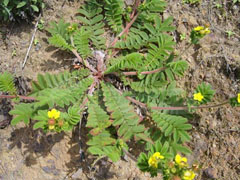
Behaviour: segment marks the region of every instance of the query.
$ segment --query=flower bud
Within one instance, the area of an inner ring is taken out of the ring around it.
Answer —
[[[58,123],[59,126],[62,127],[64,123],[64,120],[59,120]]]
[[[49,125],[55,125],[55,119],[49,119],[48,122]]]
[[[176,173],[177,169],[176,171],[176,168],[171,168],[171,171],[173,174]]]
[[[180,180],[182,179],[178,176],[175,176],[171,179],[174,180]]]

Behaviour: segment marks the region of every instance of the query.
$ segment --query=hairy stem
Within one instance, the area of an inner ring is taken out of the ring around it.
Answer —
[[[14,95],[0,95],[0,98],[5,98],[9,99],[18,98],[25,100],[33,100],[33,101],[37,99],[33,97],[22,96]]]
[[[95,85],[99,82],[95,79],[94,81],[89,88],[88,95],[92,95],[92,94],[94,90]],[[83,101],[81,105],[80,104],[80,109],[84,108],[84,107],[88,101],[88,97],[86,97]]]
[[[157,110],[184,110],[195,109],[199,109],[212,108],[219,107],[225,105],[229,103],[229,100],[228,100],[226,101],[225,101],[221,103],[213,105],[197,106],[188,107],[188,106],[171,107],[156,107],[158,106],[149,107],[150,109]],[[143,108],[148,109],[147,104],[141,102],[129,96],[124,97],[133,103],[142,107]],[[121,94],[123,93],[119,90],[116,90]]]
[[[88,61],[85,60],[81,58],[77,51],[74,49],[73,48],[72,52],[77,58],[80,62],[84,64],[88,69],[95,73],[97,73],[97,70],[91,66],[88,62]]]
[[[137,18],[139,14],[137,13],[133,18],[126,26],[120,34],[116,37],[115,38],[111,44],[110,46],[112,47],[115,46],[115,45],[121,36],[128,31]]]
[[[161,67],[163,68],[159,68],[151,71],[145,71],[140,73],[140,74],[144,75],[147,74],[151,74],[156,73],[162,71],[166,69],[166,67]],[[139,72],[121,72],[125,75],[128,76],[133,75],[137,75],[138,73]]]

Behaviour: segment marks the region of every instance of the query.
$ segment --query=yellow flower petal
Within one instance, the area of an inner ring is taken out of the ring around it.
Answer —
[[[204,27],[202,26],[198,26],[194,28],[194,31],[199,31],[204,29]]]
[[[188,170],[184,172],[183,176],[183,180],[193,180],[195,177],[195,173],[192,171]]]
[[[178,153],[175,157],[175,162],[178,164],[180,164],[181,160],[181,157]]]
[[[187,158],[185,157],[183,157],[182,160],[183,162],[187,162]]]
[[[237,100],[239,104],[240,102],[240,93],[238,93],[238,95]]]
[[[49,129],[52,130],[56,127],[53,125],[49,125]]]
[[[60,116],[60,111],[55,110],[57,109],[53,109],[50,111],[48,111],[48,117],[51,119],[58,119]]]
[[[156,159],[156,160],[160,159],[164,159],[164,155],[163,157],[159,152],[155,152],[157,153],[154,153],[152,157]]]
[[[181,167],[189,166],[187,164],[187,158],[185,157],[181,157],[178,153],[175,157],[175,162]]]
[[[158,163],[155,158],[154,158],[151,156],[148,161],[149,166],[151,166],[155,168],[157,168],[158,164]]]
[[[195,93],[194,96],[194,100],[201,102],[204,97],[200,92],[199,93]]]

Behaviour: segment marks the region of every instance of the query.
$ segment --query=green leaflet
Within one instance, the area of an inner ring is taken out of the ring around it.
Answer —
[[[130,139],[135,133],[140,133],[144,131],[144,126],[140,125],[139,124],[139,119],[138,115],[134,112],[134,108],[130,105],[128,100],[127,100],[116,91],[113,86],[109,84],[101,83],[101,84],[103,91],[105,104],[107,108],[107,111],[111,113],[111,118],[115,119],[113,120],[113,126],[121,126],[118,130],[118,135],[123,139],[126,141]]]
[[[173,137],[175,142],[178,142],[179,140],[183,142],[185,141],[189,141],[190,139],[190,137],[186,131],[187,130],[189,130],[193,127],[189,124],[187,124],[187,119],[180,116],[172,115],[161,113],[157,111],[154,111],[152,115],[153,120],[157,123],[157,125],[164,134],[166,137],[171,136]]]
[[[11,94],[16,94],[17,92],[14,82],[14,78],[13,77],[10,73],[6,72],[2,73],[4,74],[0,74],[0,91],[7,92]]]
[[[77,101],[81,100],[85,94],[86,91],[93,81],[93,79],[89,77],[90,78],[86,78],[75,84],[71,87],[65,87],[65,89],[53,88],[47,88],[43,90],[40,92],[39,93],[37,97],[38,102],[35,102],[35,106],[37,107],[41,107],[42,106],[47,105],[51,108],[55,106],[56,105],[62,107],[66,106],[65,105],[69,106],[71,103],[75,103]]]
[[[88,111],[89,115],[88,116],[88,120],[86,126],[94,128],[95,129],[92,129],[90,133],[93,135],[95,135],[101,133],[105,128],[109,127],[112,123],[109,119],[109,117],[105,111],[97,104],[91,100],[88,106]]]
[[[71,51],[73,49],[71,45],[69,45],[67,41],[59,34],[54,34],[53,36],[48,39],[48,41],[50,44],[60,48],[64,50],[69,50]]]
[[[103,28],[104,26],[103,20],[102,9],[99,4],[95,1],[90,1],[84,4],[78,12],[82,15],[77,17],[80,22],[86,30],[86,31],[90,32],[90,36],[89,38],[90,40],[97,49],[105,49],[105,46],[106,40],[103,36],[104,32],[105,32]]]
[[[91,55],[91,52],[89,46],[89,40],[90,36],[91,36],[89,31],[88,31],[83,27],[82,26],[79,30],[79,31],[76,32],[73,37],[74,44],[77,50],[84,59]]]
[[[62,18],[58,23],[54,22],[50,22],[50,28],[47,29],[48,32],[51,33],[52,36],[57,35],[61,36],[64,40],[68,42],[70,38],[68,33],[67,30],[67,29],[70,24],[71,23],[65,23],[65,22]]]
[[[19,103],[21,104],[16,105],[13,110],[10,111],[9,114],[14,115],[16,116],[12,119],[11,124],[11,125],[15,125],[21,121],[22,121],[26,124],[29,124],[30,120],[32,117],[35,110],[33,109],[33,105],[31,104]]]
[[[47,73],[44,75],[38,74],[37,79],[37,81],[33,81],[32,84],[32,90],[31,95],[35,96],[37,95],[43,90],[47,88],[58,88],[65,89],[68,87],[70,87],[76,85],[77,82],[81,80],[85,77],[89,75],[89,70],[85,69],[81,69],[81,70],[71,72],[71,74],[69,71],[65,71],[58,74],[51,74]]]
[[[104,6],[105,12],[105,16],[109,26],[111,27],[114,32],[120,33],[122,31],[122,27],[123,21],[122,23],[123,9],[124,4],[123,0],[104,0],[105,4]]]
[[[117,141],[115,139],[111,138],[111,134],[109,132],[105,131],[102,132],[96,136],[94,136],[86,143],[90,146],[88,149],[89,152],[95,155],[104,156],[108,156],[111,160],[115,162],[119,160],[121,155],[121,151],[116,145]]]
[[[117,72],[119,70],[129,69],[133,69],[137,71],[138,70],[140,65],[142,64],[143,60],[143,55],[139,53],[131,53],[131,54],[113,59],[111,59],[112,64],[109,66],[105,72],[105,74],[107,74],[113,72]]]

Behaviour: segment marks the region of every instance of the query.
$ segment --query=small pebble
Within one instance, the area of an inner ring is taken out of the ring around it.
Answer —
[[[204,172],[205,176],[209,178],[215,179],[219,178],[217,176],[217,169],[209,168],[205,169]]]

